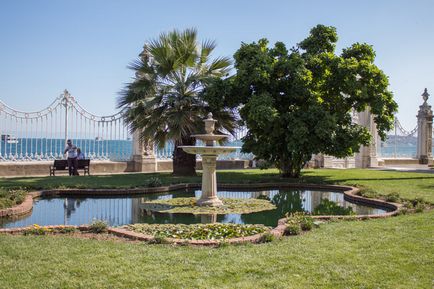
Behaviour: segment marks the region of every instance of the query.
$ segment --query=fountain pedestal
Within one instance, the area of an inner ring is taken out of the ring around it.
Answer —
[[[207,119],[204,120],[207,134],[192,135],[192,137],[202,140],[206,143],[206,146],[179,146],[186,152],[192,154],[198,154],[202,156],[202,165],[203,169],[202,180],[202,194],[200,199],[195,203],[199,206],[222,206],[223,204],[221,200],[217,196],[216,162],[217,156],[221,154],[225,154],[233,152],[238,148],[236,147],[226,147],[214,146],[214,142],[228,137],[227,135],[214,135],[213,133],[216,120],[212,119],[212,115],[210,112]]]
[[[203,155],[202,158],[203,175],[202,176],[202,194],[200,199],[196,203],[200,206],[219,206],[223,205],[222,201],[217,197],[217,192],[216,169],[216,160],[217,156],[213,155]]]

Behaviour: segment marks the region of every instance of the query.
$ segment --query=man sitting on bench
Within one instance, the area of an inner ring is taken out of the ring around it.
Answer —
[[[72,142],[69,138],[67,141],[66,149],[65,147],[64,154],[68,153],[67,154],[67,158],[69,173],[70,176],[74,175],[78,175],[78,171],[77,170],[78,166],[77,153],[77,148]]]

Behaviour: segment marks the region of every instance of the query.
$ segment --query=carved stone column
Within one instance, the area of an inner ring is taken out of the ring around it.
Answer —
[[[152,141],[146,141],[144,142],[140,140],[140,132],[136,131],[133,134],[133,152],[134,172],[157,172],[157,161],[154,152],[154,145]]]
[[[197,201],[197,205],[202,206],[222,206],[223,204],[221,200],[217,198],[216,164],[216,155],[202,155],[202,164],[203,170],[202,175],[203,173],[202,182],[202,193],[201,198]]]
[[[370,132],[372,136],[372,143],[368,146],[360,146],[360,152],[356,154],[355,159],[355,167],[358,168],[377,167],[378,165],[377,150],[377,146],[378,134],[375,122],[374,123],[374,118],[369,109],[366,110],[358,114],[358,124],[366,127]]]
[[[422,94],[424,102],[420,107],[417,117],[418,123],[417,153],[417,158],[420,164],[433,164],[432,147],[432,134],[433,112],[430,105],[428,105],[427,101],[429,96],[426,87],[423,94]]]

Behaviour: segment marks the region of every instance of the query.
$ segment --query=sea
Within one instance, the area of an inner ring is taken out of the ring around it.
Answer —
[[[12,139],[0,141],[0,161],[12,161],[41,160],[60,159],[64,157],[63,152],[65,148],[65,139],[35,138],[12,138]],[[119,161],[123,161],[131,159],[132,151],[132,139],[122,140],[105,140],[97,139],[72,139],[73,143],[84,152],[86,158]],[[156,148],[155,152],[158,158],[165,159],[171,158],[174,146],[172,142],[168,142],[164,148]],[[237,151],[233,153],[220,158],[221,159],[254,159],[252,154],[241,153],[241,149],[237,149]],[[241,147],[241,141],[233,141],[223,144],[226,146],[236,146]]]
[[[35,138],[14,138],[8,141],[6,140],[0,140],[0,161],[6,161],[35,160],[58,159],[63,158],[63,152],[65,148],[65,139]],[[83,151],[87,158],[96,159],[103,159],[116,161],[129,160],[132,154],[132,139],[120,140],[86,139],[76,139],[72,142]],[[410,158],[416,156],[416,145],[406,143],[394,145],[389,144],[378,146],[377,155],[381,157],[394,158]],[[164,148],[157,148],[155,152],[158,158],[167,159],[171,158],[174,146],[173,143],[168,142]],[[254,159],[252,154],[241,153],[240,148],[237,151],[229,155],[223,157],[220,159]],[[227,146],[235,146],[242,147],[242,141],[232,141],[225,144]]]

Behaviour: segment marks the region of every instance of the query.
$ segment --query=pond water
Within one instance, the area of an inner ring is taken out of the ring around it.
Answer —
[[[270,200],[277,208],[273,210],[246,214],[206,215],[180,214],[150,212],[142,206],[145,201],[160,199],[166,199],[182,197],[193,197],[200,198],[201,190],[190,190],[128,196],[100,196],[96,197],[80,196],[43,197],[35,200],[31,214],[17,219],[0,218],[0,227],[10,228],[15,227],[25,227],[33,224],[46,225],[76,225],[89,224],[95,219],[107,221],[110,226],[116,226],[135,223],[185,223],[183,224],[218,222],[225,223],[252,224],[264,224],[268,226],[277,226],[277,221],[288,213],[303,211],[315,214],[333,214],[338,215],[352,213],[365,215],[372,214],[383,214],[386,210],[353,203],[346,201],[342,193],[313,190],[287,189],[258,190],[259,191],[218,191],[219,198],[262,198]]]

